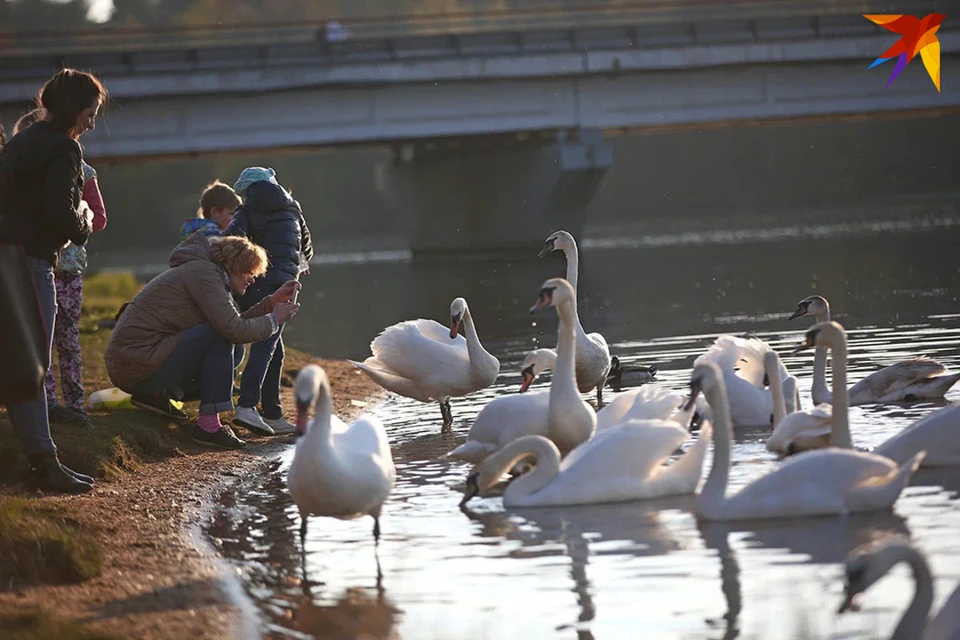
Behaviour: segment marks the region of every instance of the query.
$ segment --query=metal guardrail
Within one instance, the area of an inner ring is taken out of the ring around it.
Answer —
[[[436,14],[378,15],[335,18],[348,32],[347,42],[389,41],[462,35],[477,35],[506,32],[521,33],[568,29],[599,29],[632,25],[657,25],[773,19],[792,20],[822,16],[859,16],[864,13],[909,13],[922,15],[937,10],[946,12],[952,3],[941,0],[904,0],[897,2],[874,0],[581,0],[565,7],[560,0],[531,0],[516,8],[505,10],[458,11]],[[109,27],[49,32],[4,32],[0,27],[0,53],[4,58],[43,57],[85,54],[136,53],[300,44],[305,45],[325,40],[323,28],[328,19],[291,22],[179,25],[148,28]]]

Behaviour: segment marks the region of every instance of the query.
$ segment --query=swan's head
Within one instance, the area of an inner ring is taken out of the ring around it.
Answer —
[[[570,302],[575,301],[575,294],[573,289],[569,282],[563,278],[551,278],[543,283],[538,294],[538,301],[530,310],[531,314],[551,306],[559,306],[565,302]]]
[[[567,231],[560,230],[555,232],[548,237],[537,257],[542,258],[555,250],[568,251],[576,246],[573,236]]]
[[[476,465],[466,479],[464,494],[459,504],[462,507],[472,498],[486,491],[497,483],[502,476],[501,468],[489,458],[487,458]]]
[[[465,299],[457,297],[451,304],[450,311],[451,318],[450,325],[450,338],[452,339],[456,338],[465,313],[467,309],[467,304]]]
[[[822,316],[829,312],[829,305],[827,301],[824,297],[818,295],[814,295],[805,298],[798,303],[797,310],[787,320],[792,320],[806,315],[815,316]]]
[[[544,348],[540,348],[528,353],[521,364],[521,372],[522,380],[520,389],[520,393],[525,392],[541,373],[554,367],[557,356],[555,349]]]
[[[770,386],[771,377],[776,377],[780,380],[780,359],[778,354],[774,351],[770,350],[765,352],[763,357],[764,373],[763,383],[765,387]]]
[[[845,344],[846,338],[845,332],[842,326],[838,323],[833,321],[819,323],[810,328],[805,334],[804,340],[790,352],[796,354],[804,350],[820,346],[825,346],[831,348],[838,347]]]
[[[296,420],[296,436],[300,437],[306,433],[311,411],[315,405],[321,393],[329,389],[329,382],[326,374],[322,368],[314,364],[309,364],[302,369],[297,376],[295,383],[294,392],[297,415]]]
[[[693,408],[697,403],[698,396],[703,393],[723,384],[719,368],[715,363],[709,362],[703,362],[692,369],[690,381],[690,396],[681,410],[687,411]]]
[[[895,536],[886,538],[863,545],[850,552],[845,563],[845,579],[844,599],[837,613],[843,613],[849,610],[857,610],[856,601],[859,595],[869,589],[872,585],[886,574],[889,569],[901,559],[905,553],[909,553],[910,543],[905,539]]]

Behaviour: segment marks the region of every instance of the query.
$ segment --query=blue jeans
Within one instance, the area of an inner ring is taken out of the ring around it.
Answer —
[[[280,385],[284,355],[282,333],[284,325],[280,323],[278,331],[264,341],[251,344],[249,356],[241,378],[240,393],[237,403],[239,407],[254,408],[259,401],[261,405],[261,415],[268,420],[283,417],[280,401]],[[238,301],[242,310],[245,311],[276,291],[283,284],[267,281],[256,281]]]
[[[50,434],[45,389],[41,389],[41,395],[36,399],[7,405],[8,415],[27,455],[55,452],[56,449]],[[27,256],[26,261],[36,288],[43,317],[47,341],[46,347],[49,360],[52,347],[53,328],[57,310],[56,291],[53,269],[50,263]]]
[[[238,355],[242,358],[242,350],[238,350],[206,322],[183,331],[175,350],[152,374],[132,388],[132,395],[150,395],[179,389],[187,401],[199,390],[200,405],[199,410],[200,415],[210,415],[233,409],[232,394],[234,372],[239,363]]]

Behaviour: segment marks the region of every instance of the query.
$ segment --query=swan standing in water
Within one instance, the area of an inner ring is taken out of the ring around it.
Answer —
[[[611,366],[609,348],[603,335],[597,332],[585,334],[578,315],[575,319],[576,341],[576,375],[578,390],[584,394],[596,388],[598,408],[603,406],[602,392]],[[571,234],[562,230],[549,235],[537,257],[541,258],[558,249],[563,252],[567,261],[566,279],[576,295],[578,284],[578,271],[579,265],[577,244]]]
[[[817,448],[823,448],[829,445],[832,422],[832,406],[827,403],[820,404],[808,411],[799,410],[787,414],[784,398],[784,384],[775,373],[779,370],[780,358],[776,352],[771,351],[764,354],[764,364],[770,384],[770,391],[773,399],[774,419],[773,429],[765,444],[769,451],[785,454],[791,454]]]
[[[450,306],[451,320],[449,330],[434,320],[420,319],[401,322],[384,329],[370,344],[372,355],[362,363],[348,360],[380,386],[397,394],[423,402],[438,402],[443,416],[442,432],[451,431],[453,420],[449,398],[464,396],[490,386],[496,381],[500,367],[499,360],[484,349],[477,334],[468,305],[463,298],[456,298]],[[457,334],[462,324],[466,338]]]
[[[754,480],[732,496],[726,496],[733,435],[724,377],[716,363],[705,362],[695,366],[690,380],[691,392],[688,407],[694,403],[697,395],[702,391],[710,405],[714,420],[714,457],[708,477],[695,499],[694,514],[699,521],[797,517],[817,515],[837,515],[890,508],[903,490],[925,453],[920,452],[909,462],[899,467],[889,459],[876,455],[833,446],[793,456],[773,471]],[[849,432],[845,421],[836,420],[831,440],[849,442]],[[846,415],[846,398],[835,397],[835,416]],[[844,375],[839,373],[834,378],[834,394],[845,389]]]
[[[553,367],[557,357],[556,351],[549,349],[538,349],[527,354],[521,365],[522,384],[519,393],[498,396],[486,404],[476,416],[464,443],[447,453],[445,457],[476,463],[501,448],[508,442],[523,435],[537,434],[546,436],[549,432],[549,389],[535,392],[525,392],[530,383],[546,368]]]
[[[844,599],[838,611],[841,614],[852,608],[854,599],[883,577],[899,562],[904,562],[911,567],[915,585],[914,596],[901,618],[890,639],[895,640],[957,640],[960,636],[960,588],[956,589],[944,604],[935,618],[927,621],[934,597],[933,583],[929,566],[923,554],[904,539],[891,538],[866,545],[850,553],[845,565],[846,581]]]
[[[925,467],[960,465],[960,405],[953,405],[933,411],[874,448],[873,453],[887,458],[898,464],[903,464],[921,451],[927,451],[920,466]],[[833,356],[834,380],[842,378],[845,385],[846,375],[846,334],[842,326],[834,322],[817,324],[806,335],[805,341],[798,346],[795,351],[811,348],[816,345],[831,349]],[[835,432],[840,419],[844,424],[843,429],[848,432],[848,412],[845,405],[842,409],[834,402],[833,417]],[[831,443],[832,446],[853,447],[848,439],[845,443]]]
[[[297,444],[287,479],[288,489],[299,510],[301,520],[300,537],[304,549],[308,516],[324,516],[347,520],[369,515],[374,519],[373,536],[378,544],[380,533],[379,518],[382,505],[393,489],[396,473],[386,433],[380,420],[369,414],[362,416],[348,426],[332,412],[332,398],[327,374],[318,365],[310,364],[303,368],[297,377],[295,385]],[[310,407],[315,408],[315,416],[309,421]]]
[[[940,363],[927,357],[916,357],[894,363],[866,376],[849,389],[850,405],[880,403],[912,402],[918,399],[941,399],[950,388],[960,380],[960,373],[942,375],[947,369]],[[815,404],[830,403],[830,397],[826,383],[826,349],[818,348],[815,353],[811,395]],[[830,318],[829,302],[822,296],[814,295],[799,301],[797,310],[787,319],[793,319],[809,315],[815,317],[818,323],[828,322]]]

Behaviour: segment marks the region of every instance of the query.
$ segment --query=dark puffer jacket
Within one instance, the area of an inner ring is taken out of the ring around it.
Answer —
[[[248,187],[245,201],[237,209],[231,223],[224,232],[224,236],[235,235],[245,236],[265,249],[270,259],[270,264],[264,278],[266,282],[277,285],[299,276],[300,254],[308,261],[314,256],[310,233],[298,202],[279,186],[267,181],[258,181]]]
[[[92,230],[91,216],[86,215],[79,209],[83,185],[81,171],[82,154],[78,143],[65,134],[57,130],[48,122],[40,120],[10,139],[0,152],[0,241],[21,245],[28,256],[56,264],[61,250],[69,241],[78,246],[83,246]]]

